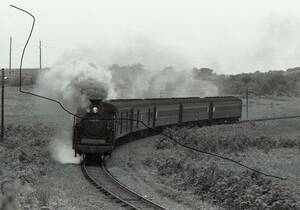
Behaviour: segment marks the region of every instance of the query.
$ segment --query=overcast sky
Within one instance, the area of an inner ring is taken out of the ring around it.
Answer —
[[[270,0],[228,0],[224,1],[216,0],[118,0],[88,0],[84,1],[58,0],[17,0],[13,1],[1,0],[0,5],[0,39],[0,67],[8,67],[9,35],[13,36],[13,67],[18,65],[22,47],[29,32],[31,21],[30,17],[8,6],[12,4],[27,9],[36,16],[36,27],[25,57],[24,67],[39,67],[38,40],[42,39],[43,49],[43,66],[52,66],[57,60],[61,58],[65,50],[74,51],[81,50],[85,56],[91,55],[91,60],[98,56],[103,65],[108,65],[115,62],[122,64],[143,63],[149,68],[160,68],[173,65],[179,68],[200,67],[209,67],[214,69],[219,73],[236,73],[260,70],[265,71],[300,66],[300,2],[289,0],[282,1]]]

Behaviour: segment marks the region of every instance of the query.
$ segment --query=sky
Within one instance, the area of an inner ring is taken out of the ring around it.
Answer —
[[[24,67],[39,67],[39,40],[42,40],[42,66],[52,67],[67,54],[75,54],[92,60],[97,59],[105,66],[115,63],[123,64],[142,63],[148,68],[162,68],[166,66],[173,66],[177,68],[206,67],[214,69],[218,73],[232,74],[247,72],[277,70],[300,66],[300,2],[295,0],[228,0],[224,1],[216,0],[143,0],[88,0],[84,1],[58,0],[0,0],[0,7],[0,67],[8,67],[9,43],[9,37],[13,36],[12,53],[12,67],[18,67],[22,49],[30,29],[32,18],[8,6],[12,4],[24,8],[36,16],[36,26],[25,56]]]

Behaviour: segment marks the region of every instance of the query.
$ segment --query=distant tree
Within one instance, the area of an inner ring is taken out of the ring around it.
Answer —
[[[197,69],[199,68],[193,68],[193,71],[196,77],[199,78],[206,79],[212,76],[213,74],[213,70],[209,68],[203,68]]]
[[[248,84],[251,80],[251,79],[250,75],[246,74],[242,77],[243,84],[244,82],[247,86]]]
[[[200,70],[201,74],[206,75],[212,75],[213,74],[213,70],[208,68],[201,68]]]
[[[130,66],[127,66],[133,70],[143,70],[144,67],[145,66],[139,63],[135,63],[137,64],[128,65]]]

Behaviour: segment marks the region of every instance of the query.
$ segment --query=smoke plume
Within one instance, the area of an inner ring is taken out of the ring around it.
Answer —
[[[104,68],[95,66],[87,61],[78,60],[75,56],[75,58],[70,57],[70,58],[64,61],[65,62],[60,61],[52,68],[44,72],[39,76],[37,88],[39,93],[45,96],[56,99],[60,101],[66,106],[70,109],[75,110],[79,107],[83,107],[87,106],[89,102],[88,98],[114,98],[116,95],[110,87],[111,79],[111,73]]]

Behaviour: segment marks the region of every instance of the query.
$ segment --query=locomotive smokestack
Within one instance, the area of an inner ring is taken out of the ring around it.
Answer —
[[[102,99],[89,99],[91,103],[91,105],[96,106],[100,105],[102,103]]]

